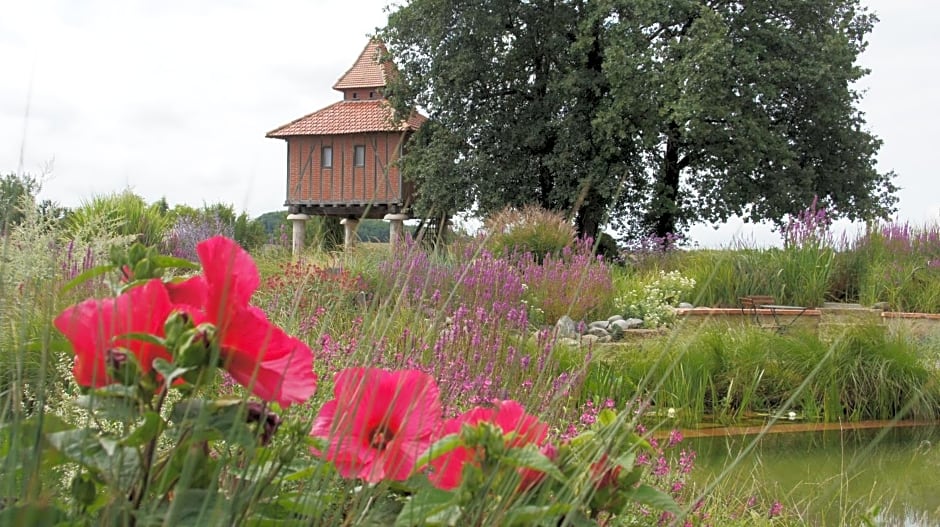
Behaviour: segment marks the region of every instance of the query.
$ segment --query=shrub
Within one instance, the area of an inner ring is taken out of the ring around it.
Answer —
[[[513,252],[531,252],[537,261],[541,261],[546,255],[559,255],[563,248],[573,243],[576,236],[576,231],[569,221],[560,213],[546,210],[530,204],[520,209],[506,208],[488,217],[483,224],[488,237],[487,246],[494,255],[507,255]]]
[[[625,317],[642,319],[646,328],[657,328],[671,324],[675,319],[675,308],[695,287],[695,280],[684,276],[677,271],[666,272],[661,270],[657,278],[646,284],[640,289],[634,289],[619,297],[615,301],[619,310]]]
[[[234,236],[234,230],[231,224],[227,224],[218,214],[212,214],[201,213],[196,215],[182,215],[178,216],[164,238],[162,245],[163,250],[168,254],[175,257],[188,259],[193,261],[197,260],[196,245],[201,241],[216,235],[224,235],[230,237]]]
[[[602,256],[594,256],[592,251],[593,245],[590,239],[584,239],[563,248],[558,256],[547,255],[540,263],[530,256],[524,258],[517,266],[521,268],[526,300],[531,308],[532,317],[550,325],[566,314],[575,320],[582,320],[598,314],[607,315],[601,311],[611,305],[613,294],[611,271]]]
[[[156,246],[161,243],[170,225],[169,217],[164,214],[158,204],[148,205],[144,199],[129,191],[96,196],[73,211],[68,219],[68,233],[73,237],[84,240],[102,237],[126,236],[135,239],[148,246]]]

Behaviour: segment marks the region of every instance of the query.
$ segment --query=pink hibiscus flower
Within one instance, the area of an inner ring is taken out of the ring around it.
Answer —
[[[91,299],[69,307],[55,318],[54,325],[72,344],[76,357],[72,373],[80,386],[101,387],[116,382],[107,374],[107,360],[119,362],[123,353],[128,352],[133,353],[144,374],[153,371],[153,362],[157,357],[173,360],[166,349],[158,345],[138,340],[133,340],[121,336],[131,333],[142,333],[163,336],[163,326],[172,309],[169,297],[162,283],[158,280],[152,280],[141,286],[136,287],[115,298]]]
[[[440,427],[441,406],[438,387],[429,375],[415,370],[389,371],[373,368],[350,368],[339,372],[335,378],[334,399],[324,404],[314,422],[310,435],[326,440],[328,444],[323,453],[314,449],[315,453],[334,463],[341,476],[348,478],[360,478],[371,483],[386,479],[402,481],[410,476],[415,467],[415,461],[430,445],[433,435]]]
[[[232,240],[221,235],[198,243],[197,250],[204,272],[179,284],[166,284],[171,300],[177,304],[187,306],[186,311],[194,317],[196,323],[209,322],[216,326],[220,345],[222,365],[234,379],[264,400],[275,401],[284,406],[305,401],[315,392],[317,379],[312,367],[313,355],[308,346],[270,322],[261,310],[248,304],[260,281],[257,268],[250,255]]]
[[[444,421],[442,436],[457,433],[464,424],[473,425],[483,422],[489,422],[495,424],[507,434],[513,431],[514,435],[507,445],[511,448],[519,448],[529,444],[544,445],[548,431],[548,425],[540,421],[534,416],[527,414],[521,404],[515,401],[495,401],[494,407],[476,407],[455,418]],[[479,463],[476,458],[477,453],[465,447],[459,447],[435,459],[431,463],[433,470],[430,476],[430,481],[439,488],[450,490],[460,485],[464,463]],[[522,477],[529,485],[534,484],[535,476],[525,470]],[[550,454],[550,448],[544,452]]]

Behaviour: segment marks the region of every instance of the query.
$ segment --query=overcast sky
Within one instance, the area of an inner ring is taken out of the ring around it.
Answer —
[[[0,0],[0,172],[49,173],[41,195],[72,207],[95,195],[129,188],[151,201],[165,195],[171,205],[227,202],[254,215],[283,208],[286,181],[284,141],[264,138],[267,131],[338,100],[341,95],[330,88],[353,62],[376,27],[384,25],[386,0],[212,0],[188,1],[97,0]],[[867,3],[881,18],[860,61],[873,72],[861,84],[867,91],[862,104],[870,127],[884,142],[878,161],[880,169],[898,172],[900,219],[922,224],[940,219],[940,177],[935,166],[940,140],[936,127],[940,120],[940,31],[940,3],[933,0],[871,0]],[[692,230],[692,236],[703,245],[726,245],[734,235],[759,241],[773,238],[768,229],[731,223],[718,230],[703,226]]]

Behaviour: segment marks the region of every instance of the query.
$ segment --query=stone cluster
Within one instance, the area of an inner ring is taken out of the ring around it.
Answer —
[[[620,315],[614,315],[604,320],[598,320],[588,323],[575,321],[566,315],[561,317],[555,325],[554,332],[555,337],[560,344],[577,345],[591,345],[622,341],[629,335],[635,335],[655,333],[660,333],[663,329],[644,329],[644,320],[637,318],[625,318]],[[677,308],[682,309],[692,309],[692,304],[682,303]]]
[[[621,340],[627,331],[639,329],[643,326],[643,320],[635,318],[626,319],[619,315],[614,315],[605,320],[599,320],[588,323],[577,323],[567,316],[562,316],[555,325],[555,335],[559,343],[572,344],[588,344],[614,342]]]

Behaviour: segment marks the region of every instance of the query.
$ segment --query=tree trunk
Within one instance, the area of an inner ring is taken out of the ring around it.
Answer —
[[[665,238],[676,233],[680,210],[679,195],[680,174],[682,167],[680,163],[680,132],[677,123],[671,122],[668,126],[663,164],[659,179],[654,186],[654,194],[649,211],[647,213],[646,223],[656,237]]]
[[[582,190],[582,194],[576,205],[577,211],[575,218],[575,225],[577,232],[580,237],[590,237],[596,240],[601,226],[606,219],[607,205],[605,201],[601,198],[593,185],[588,183],[590,186]]]

